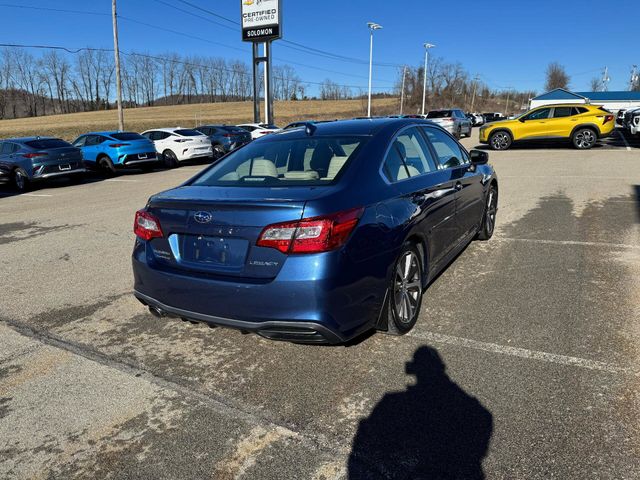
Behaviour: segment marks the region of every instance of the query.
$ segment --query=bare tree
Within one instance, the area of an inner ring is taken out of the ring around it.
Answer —
[[[556,62],[551,62],[547,68],[546,74],[546,78],[545,89],[548,91],[553,90],[559,88],[568,89],[570,81],[570,78],[565,69],[562,65]]]

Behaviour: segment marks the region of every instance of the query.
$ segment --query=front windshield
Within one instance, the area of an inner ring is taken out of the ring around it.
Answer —
[[[312,138],[308,137],[294,140],[280,139],[252,143],[229,155],[220,162],[211,167],[193,181],[193,186],[227,186],[260,187],[313,186],[331,184],[347,166],[368,138],[361,136],[352,137],[334,136]]]

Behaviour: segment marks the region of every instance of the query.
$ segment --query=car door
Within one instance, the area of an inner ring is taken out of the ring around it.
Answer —
[[[547,122],[547,134],[551,137],[569,137],[572,130],[572,125],[571,118],[576,110],[574,107],[568,106],[563,107],[554,107],[549,119]]]
[[[84,141],[84,145],[82,148],[83,157],[85,161],[91,164],[95,164],[97,160],[98,153],[99,153],[97,148],[98,136],[96,135],[87,135]]]
[[[520,134],[516,136],[516,139],[530,139],[538,137],[545,137],[549,136],[549,129],[550,127],[549,122],[551,115],[552,107],[543,107],[535,110],[520,119],[522,124],[518,129]]]
[[[455,213],[457,229],[457,239],[462,240],[477,232],[484,213],[484,194],[483,175],[476,169],[472,168],[468,154],[453,137],[440,129],[424,126],[423,131],[427,138],[442,171],[447,172],[448,177],[455,190],[456,206]]]
[[[418,127],[410,127],[398,133],[389,147],[382,171],[387,181],[395,187],[399,197],[391,201],[392,205],[388,205],[389,209],[396,218],[406,217],[412,228],[427,240],[429,260],[435,266],[451,249],[456,240],[457,228],[455,221],[455,189],[446,172],[440,171],[432,153]]]

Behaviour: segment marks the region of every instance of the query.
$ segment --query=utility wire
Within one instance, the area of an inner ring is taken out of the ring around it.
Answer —
[[[201,68],[209,70],[220,70],[243,76],[252,76],[251,74],[229,68],[202,64],[200,63],[190,62],[135,52],[127,52],[121,51],[122,55],[147,58],[162,62],[166,62]],[[88,47],[74,48],[61,46],[45,45],[17,44],[15,43],[0,43],[0,47],[25,48],[59,50],[74,54],[84,51],[92,51],[113,52],[114,50],[110,48],[98,48]],[[307,85],[324,85],[324,82],[307,81],[299,79],[288,79],[284,77],[274,75],[274,78],[281,80],[288,80]],[[364,89],[368,87],[360,85],[351,85],[332,83],[336,86],[357,89]],[[388,87],[372,87],[376,89],[385,89]]]

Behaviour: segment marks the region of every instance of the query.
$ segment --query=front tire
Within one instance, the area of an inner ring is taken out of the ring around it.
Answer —
[[[387,333],[394,335],[402,335],[410,331],[416,324],[420,311],[423,293],[423,264],[421,254],[414,244],[406,243],[403,248],[394,266],[387,303]]]
[[[511,146],[513,141],[511,136],[508,132],[504,131],[498,131],[491,134],[489,140],[489,144],[493,150],[507,150]]]
[[[597,135],[592,128],[579,128],[573,133],[572,138],[572,142],[575,148],[584,150],[586,149],[590,149],[596,144],[597,140]]]
[[[217,160],[226,154],[225,149],[220,145],[214,145],[213,148],[213,160]]]
[[[498,201],[498,192],[496,186],[492,184],[487,194],[484,213],[481,225],[476,238],[483,241],[489,240],[493,235],[495,229]]]

